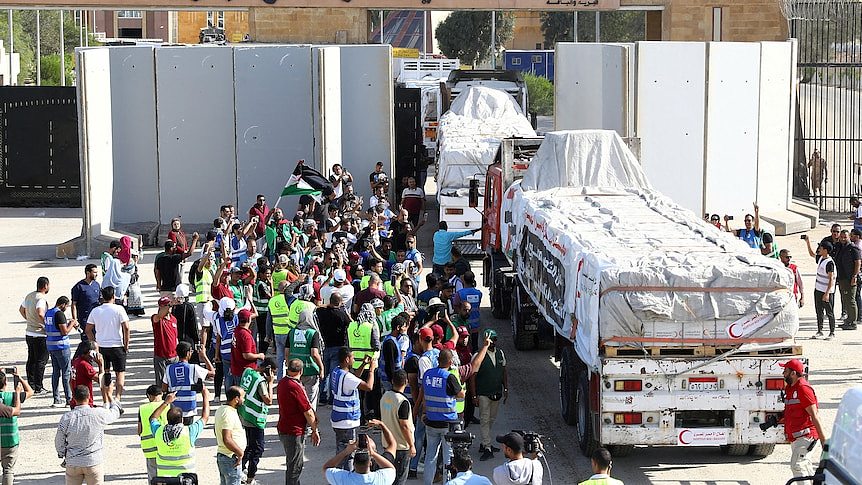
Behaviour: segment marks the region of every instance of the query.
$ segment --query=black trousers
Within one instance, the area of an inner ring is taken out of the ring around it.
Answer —
[[[264,429],[254,426],[244,426],[245,433],[247,441],[247,445],[243,455],[242,462],[243,468],[247,470],[247,476],[251,478],[255,477],[260,459],[264,452]]]
[[[27,380],[31,387],[36,391],[40,391],[44,389],[43,382],[44,375],[49,356],[47,345],[47,337],[40,337],[26,336],[26,342],[28,350],[28,354],[26,366],[26,374]]]
[[[815,290],[814,295],[815,313],[816,313],[818,333],[823,331],[824,313],[829,322],[830,333],[834,333],[835,329],[834,301],[833,300],[834,294],[830,294],[828,301],[823,301],[824,292]]]

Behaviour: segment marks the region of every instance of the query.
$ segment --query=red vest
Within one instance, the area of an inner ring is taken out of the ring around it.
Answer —
[[[805,379],[800,378],[794,386],[785,386],[785,395],[784,428],[787,439],[791,442],[798,438],[806,436],[813,439],[819,439],[819,436],[814,426],[810,416],[805,409],[810,403],[802,403],[799,398],[799,391],[803,388],[808,388],[814,393],[813,389]],[[816,395],[814,401],[815,407],[817,404]]]

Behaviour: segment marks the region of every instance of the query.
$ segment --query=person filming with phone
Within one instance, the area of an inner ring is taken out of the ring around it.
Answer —
[[[396,472],[393,464],[383,456],[376,452],[376,446],[373,439],[368,434],[359,434],[356,440],[350,441],[345,448],[326,462],[323,466],[324,477],[329,485],[391,485],[396,477]],[[354,470],[349,471],[337,467],[345,461],[352,453]],[[377,465],[377,470],[372,471],[372,464]]]

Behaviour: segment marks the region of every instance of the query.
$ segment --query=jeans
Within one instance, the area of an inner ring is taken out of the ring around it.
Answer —
[[[2,485],[13,485],[14,475],[13,469],[16,463],[19,446],[17,446],[0,448],[0,464],[2,464]]]
[[[230,366],[230,362],[222,361],[223,371],[224,386],[225,392],[231,387],[239,384],[238,379],[231,374]]]
[[[410,461],[409,469],[413,471],[418,470],[419,461],[425,446],[425,433],[426,427],[421,415],[417,420],[414,432],[414,446],[416,450],[416,454]]]
[[[254,426],[244,426],[247,443],[242,462],[243,469],[247,469],[247,475],[249,479],[255,478],[261,456],[264,452],[264,429]]]
[[[151,482],[153,478],[155,478],[158,476],[156,458],[146,458],[146,464],[148,481]]]
[[[396,473],[396,478],[392,485],[406,485],[410,461],[409,450],[397,450],[395,456],[395,460],[393,463]]]
[[[331,403],[332,399],[332,392],[330,388],[330,380],[329,376],[334,368],[338,367],[338,357],[339,347],[325,347],[323,354],[323,358],[325,369],[325,376],[323,388],[321,391],[321,399],[323,403]]]
[[[285,473],[285,485],[300,485],[300,476],[302,472],[304,463],[304,450],[305,434],[298,436],[293,435],[279,434],[278,436],[283,446],[286,466]]]
[[[47,337],[40,337],[26,336],[25,338],[28,350],[28,356],[26,366],[26,374],[27,380],[31,387],[36,391],[40,391],[44,389],[43,382],[45,370],[48,361],[49,355],[47,348]]]
[[[70,387],[71,361],[71,352],[70,347],[62,350],[51,351],[50,356],[52,364],[52,387],[53,399],[55,403],[61,402],[59,394],[59,381],[62,375],[62,381],[65,399],[64,403],[68,403],[71,399]]]
[[[844,323],[850,325],[856,322],[857,318],[858,309],[857,309],[855,296],[856,292],[855,286],[851,286],[850,280],[838,280],[838,286],[841,296],[842,308],[846,314],[846,318]]]
[[[288,334],[278,334],[280,335],[275,335],[276,353],[277,376],[278,380],[282,379],[284,374],[285,354],[285,348],[287,344],[288,338]]]
[[[856,305],[857,309],[857,317],[856,321],[858,322],[860,319],[860,312],[862,312],[862,290],[862,285],[857,281],[855,296]]]
[[[217,463],[220,479],[220,485],[241,485],[241,481],[242,477],[241,468],[237,463],[236,457],[229,457],[217,452]]]
[[[451,462],[452,452],[450,445],[444,438],[445,434],[449,432],[449,427],[441,428],[436,428],[426,425],[425,434],[427,441],[427,446],[425,458],[425,465],[423,473],[423,481],[424,485],[431,485],[436,474],[437,458],[441,445],[443,449],[444,465],[448,465]]]
[[[269,344],[266,339],[270,334],[267,328],[268,312],[259,312],[258,316],[255,320],[257,329],[257,338],[258,352],[266,354],[269,346]]]
[[[834,333],[835,329],[835,318],[833,306],[834,302],[833,298],[835,294],[830,294],[828,303],[823,301],[824,292],[816,290],[814,292],[814,300],[815,312],[817,320],[817,331],[822,333],[824,320],[824,314],[828,318],[830,333]]]
[[[336,454],[339,453],[346,448],[350,441],[356,440],[356,434],[357,428],[344,429],[334,428],[336,444]],[[343,462],[338,465],[341,468],[345,470],[353,470],[353,456],[348,456]]]

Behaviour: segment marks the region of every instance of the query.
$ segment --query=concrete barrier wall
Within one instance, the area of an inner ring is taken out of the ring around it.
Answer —
[[[792,131],[796,93],[794,82],[796,74],[796,65],[793,55],[793,44],[789,42],[763,42],[761,46],[759,100],[760,105],[757,175],[757,198],[763,211],[785,210],[791,197],[792,172],[785,156],[792,149],[793,135]]]

